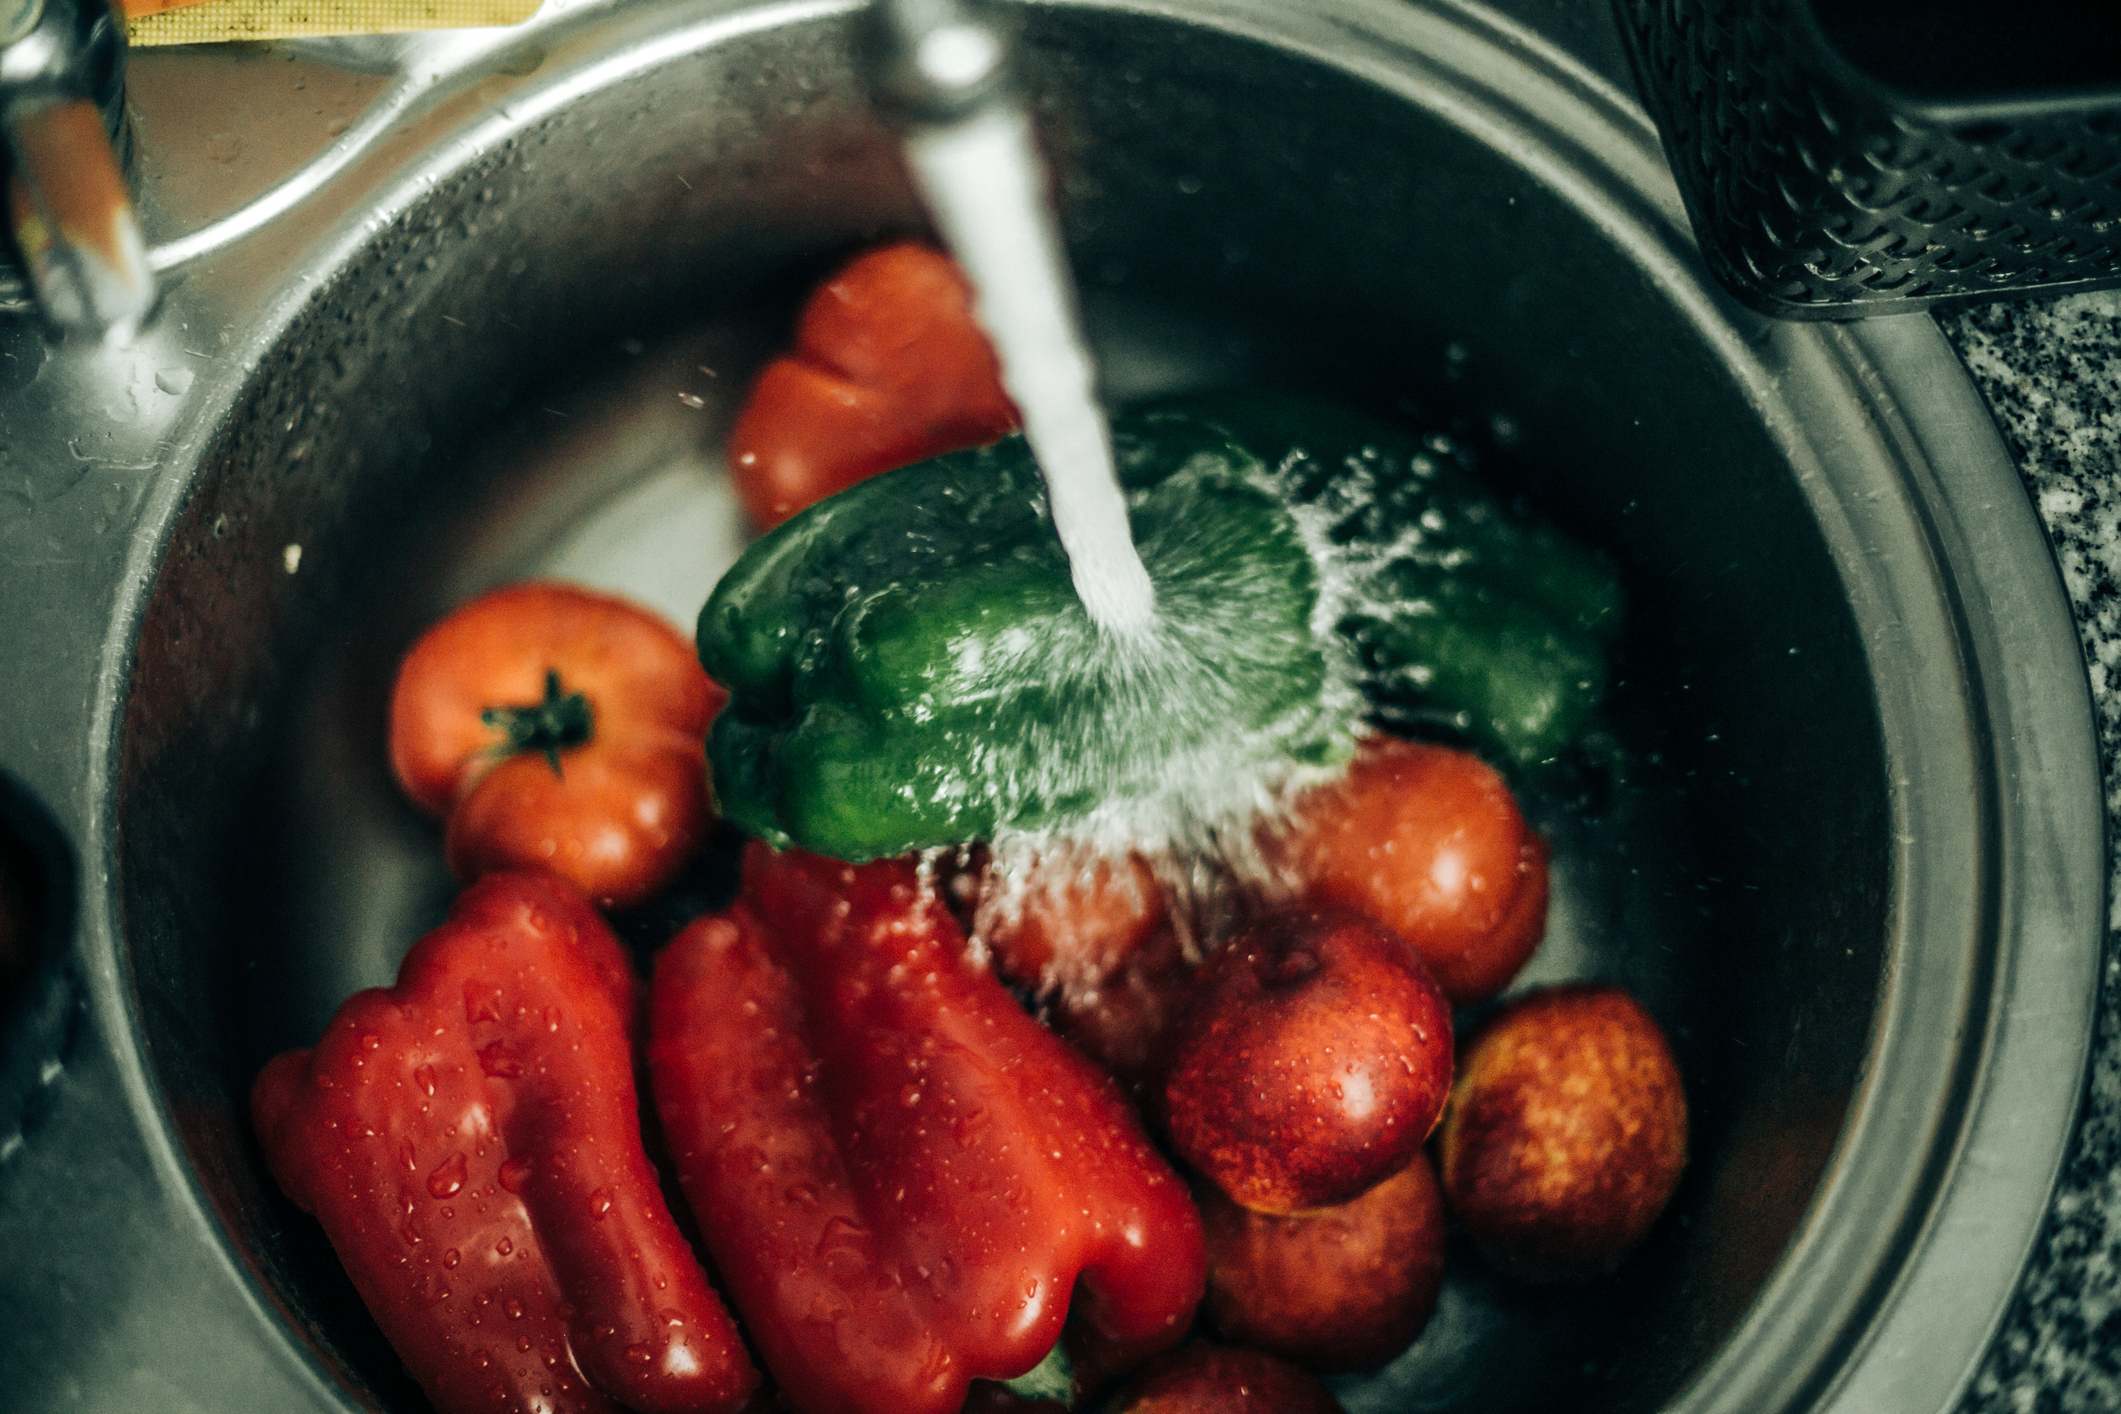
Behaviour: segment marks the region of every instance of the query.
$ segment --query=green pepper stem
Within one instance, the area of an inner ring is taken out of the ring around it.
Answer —
[[[494,755],[510,756],[527,752],[542,753],[556,775],[562,775],[560,752],[590,742],[594,733],[594,710],[588,698],[580,692],[563,693],[558,670],[547,670],[543,701],[526,707],[489,707],[481,713],[481,724],[501,730],[505,738],[491,749]]]

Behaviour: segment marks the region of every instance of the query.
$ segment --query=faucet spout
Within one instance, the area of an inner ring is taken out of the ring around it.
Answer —
[[[879,104],[904,125],[907,162],[938,231],[974,287],[973,311],[995,349],[1004,386],[1021,415],[1025,437],[1041,471],[1055,531],[1069,560],[1073,588],[1093,622],[1109,634],[1145,633],[1154,619],[1155,591],[1132,538],[1127,502],[1118,482],[1110,434],[1045,171],[1027,113],[1009,74],[1010,36],[990,10],[951,0],[877,0],[875,82]]]
[[[142,233],[99,102],[115,110],[122,69],[123,35],[116,16],[102,0],[0,0],[0,133],[4,133],[7,217],[35,305],[53,327],[127,343],[152,309],[156,292]]]

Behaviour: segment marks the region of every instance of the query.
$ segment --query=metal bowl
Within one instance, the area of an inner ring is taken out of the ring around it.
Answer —
[[[1349,1410],[1939,1411],[1954,1399],[1998,1320],[2043,1211],[2082,1083],[2104,896],[2098,773],[2086,685],[2059,579],[2009,459],[1966,377],[1926,319],[1777,327],[1731,305],[1703,276],[1653,134],[1636,107],[1566,55],[1478,7],[1362,0],[1074,0],[1026,9],[1027,69],[1113,398],[1235,380],[1299,384],[1474,440],[1497,480],[1616,554],[1631,594],[1611,720],[1631,767],[1609,800],[1534,781],[1529,808],[1557,843],[1553,928],[1528,980],[1595,974],[1635,988],[1673,1034],[1696,1122],[1689,1176],[1646,1249],[1610,1283],[1552,1293],[1514,1291],[1461,1252],[1438,1319],[1404,1358],[1339,1390]],[[435,834],[390,788],[381,741],[393,661],[432,616],[481,587],[532,572],[591,579],[689,616],[742,538],[714,452],[748,373],[782,336],[804,283],[867,242],[923,229],[891,141],[862,101],[848,4],[682,1],[560,7],[506,38],[305,50],[305,62],[419,76],[300,203],[163,254],[181,272],[140,348],[46,350],[19,324],[0,331],[0,605],[0,766],[52,815],[80,882],[73,934],[38,1003],[77,998],[83,1025],[24,1031],[9,1073],[42,1077],[35,1119],[0,1118],[0,1375],[20,1407],[419,1408],[316,1229],[274,1191],[246,1126],[248,1084],[271,1052],[311,1041],[348,991],[382,981],[449,898]]]

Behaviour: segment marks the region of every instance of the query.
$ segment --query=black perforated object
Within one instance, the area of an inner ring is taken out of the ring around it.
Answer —
[[[1660,132],[1707,263],[1719,280],[1750,306],[1781,318],[1845,318],[1923,308],[1940,300],[2052,293],[2121,284],[2121,86],[2031,97],[2017,92],[1958,104],[1890,87],[1864,72],[1827,41],[1805,0],[1614,0],[1642,94]],[[1941,20],[1916,3],[1901,10],[1910,29]]]

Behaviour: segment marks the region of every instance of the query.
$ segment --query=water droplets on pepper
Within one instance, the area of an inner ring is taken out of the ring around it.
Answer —
[[[466,1021],[475,1024],[500,1020],[503,1014],[503,1005],[498,989],[482,986],[477,980],[468,980],[464,988]]]
[[[426,1185],[429,1192],[435,1199],[445,1199],[453,1196],[462,1190],[466,1181],[468,1163],[462,1152],[453,1154],[439,1165],[429,1174]]]

